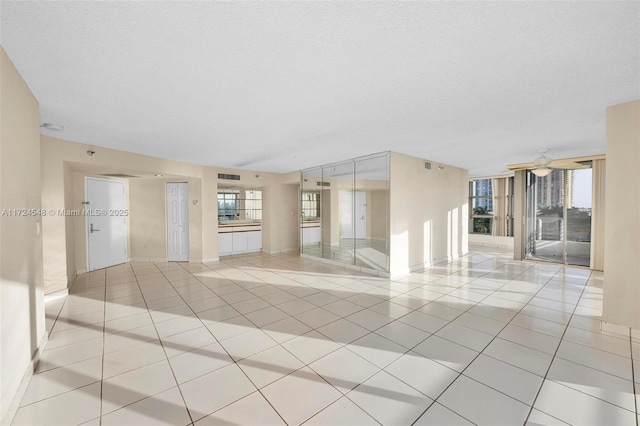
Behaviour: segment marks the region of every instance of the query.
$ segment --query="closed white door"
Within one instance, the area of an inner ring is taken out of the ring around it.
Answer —
[[[91,178],[85,177],[85,208],[87,235],[87,269],[91,271],[127,262],[126,225],[126,219],[128,212],[125,205],[124,182]]]
[[[341,192],[340,200],[341,238],[366,238],[366,193],[361,191]]]
[[[189,261],[189,238],[188,195],[188,183],[167,183],[167,204],[168,244],[168,261]]]

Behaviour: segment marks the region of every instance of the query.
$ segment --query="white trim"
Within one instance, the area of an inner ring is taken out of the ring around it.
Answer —
[[[131,263],[135,262],[146,263],[144,262],[151,263],[165,263],[167,262],[167,258],[130,258],[129,261]]]
[[[640,330],[634,329],[628,326],[624,326],[612,323],[604,322],[606,321],[601,321],[601,330],[607,332],[622,335],[629,337],[633,335],[638,336],[640,331]]]
[[[31,378],[33,374],[48,341],[48,333],[45,331],[33,356],[30,362],[27,366],[19,386],[10,404],[5,417],[1,419],[0,424],[4,424],[8,425],[12,423],[17,412],[20,404],[25,394]]]
[[[203,258],[202,261],[203,264],[208,263],[218,262],[220,260],[219,257],[213,257],[209,258]]]
[[[513,170],[509,172],[508,173],[495,175],[481,176],[469,176],[469,180],[471,181],[478,180],[490,179],[505,178],[513,177],[515,173],[514,172]]]
[[[77,271],[73,271],[73,274],[70,280],[68,280],[67,285],[67,289],[72,285],[74,281],[78,274]]]
[[[69,288],[47,294],[44,297],[44,301],[45,303],[59,298],[68,296],[69,292]]]
[[[268,252],[268,254],[274,255],[283,253],[287,253],[295,251],[297,251],[300,249],[297,247],[293,248],[287,248],[279,250],[273,250]]]

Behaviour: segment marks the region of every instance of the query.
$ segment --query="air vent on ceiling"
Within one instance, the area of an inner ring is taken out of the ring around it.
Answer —
[[[326,182],[318,181],[317,184],[317,186],[321,186],[326,187],[330,186],[330,182]]]
[[[425,162],[424,165],[425,169],[431,170],[431,163],[429,162]]]
[[[218,179],[233,180],[240,180],[240,175],[218,173]]]
[[[108,173],[106,174],[101,174],[101,176],[113,177],[118,178],[138,178],[141,176],[136,176],[123,173]]]

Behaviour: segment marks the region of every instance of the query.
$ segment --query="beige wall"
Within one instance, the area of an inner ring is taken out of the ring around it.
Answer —
[[[386,240],[388,236],[389,213],[388,190],[373,190],[368,192],[367,212],[368,210],[369,227],[370,233],[368,238]]]
[[[46,339],[43,295],[42,240],[37,231],[41,220],[38,214],[19,216],[3,214],[0,218],[0,417],[0,424],[8,424],[20,397],[20,392],[32,372],[33,364]],[[39,107],[37,101],[3,49],[0,50],[0,209],[41,209],[41,202],[39,124]]]
[[[607,109],[606,182],[604,265],[604,287],[603,320],[608,323],[640,328],[640,164],[640,100],[612,106]]]
[[[479,234],[469,233],[468,238],[470,246],[471,245],[482,247],[500,248],[512,250],[514,249],[514,237],[498,236]]]
[[[65,241],[66,246],[70,252],[75,252],[76,242],[76,222],[78,222],[78,218],[70,215],[65,217],[65,226],[67,230]],[[83,206],[79,204],[76,207],[76,194],[72,191],[65,191],[64,196],[64,209],[69,210],[82,209]],[[63,170],[64,182],[64,188],[73,188],[74,182],[74,173],[69,164],[64,164]],[[75,273],[78,268],[76,266],[76,256],[66,256],[66,271],[71,271],[68,280],[69,284],[75,276]]]
[[[137,179],[125,179],[128,206],[130,210],[128,229],[129,257],[133,259],[150,260],[166,259],[165,198],[165,184],[169,181],[189,183],[189,253],[191,262],[218,260],[217,186],[238,186],[262,188],[279,200],[290,210],[295,206],[295,225],[263,237],[263,243],[277,251],[296,249],[298,245],[298,201],[299,172],[280,174],[242,170],[212,168],[72,142],[41,135],[43,193],[42,198],[43,208],[56,210],[64,208],[81,209],[84,198],[84,177],[91,176],[103,178],[102,173],[126,173],[144,177]],[[45,294],[66,289],[77,271],[83,272],[86,268],[86,230],[84,217],[75,217],[54,216],[43,218],[45,249]],[[240,181],[218,180],[217,173],[229,173],[241,175]],[[281,226],[290,226],[289,220],[283,221],[281,216],[272,214],[271,218]],[[89,156],[85,153],[90,149],[96,151],[95,155]],[[165,178],[154,178],[154,174],[164,174]],[[284,181],[292,183],[287,186],[283,185]]]
[[[390,219],[391,249],[390,272],[392,277],[404,274],[413,269],[425,267],[459,257],[468,252],[468,171],[450,166],[428,170],[424,166],[424,160],[392,151],[390,169]]]
[[[202,196],[201,176],[205,174],[202,166],[195,165],[103,148],[42,136],[41,145],[43,154],[42,169],[43,193],[43,205],[48,209],[59,209],[69,204],[69,193],[73,194],[73,209],[81,209],[84,198],[84,177],[89,176],[104,178],[100,173],[115,172],[178,175],[192,175],[194,184],[190,186],[190,198],[201,200]],[[86,240],[85,219],[81,217],[66,218],[57,216],[44,218],[45,258],[45,291],[48,293],[68,288],[76,270],[83,272],[86,268]],[[217,236],[217,222],[214,218],[205,222],[208,228],[202,229],[202,215],[200,210],[207,201],[210,205],[210,197],[206,196],[199,207],[190,205],[190,217],[197,224],[190,228],[190,254],[194,261],[200,261],[203,256],[203,240],[205,232]],[[217,258],[217,243],[208,243],[206,257]],[[209,186],[217,188],[217,174],[208,172]],[[129,239],[129,253],[131,258],[131,242],[136,248],[140,248],[139,239]],[[73,170],[71,182],[64,175],[65,166]],[[144,239],[146,235],[133,228],[135,236]],[[143,252],[136,253],[143,257],[156,257],[151,253]],[[90,157],[85,154],[88,149],[96,150],[96,154]],[[156,208],[164,209],[164,197]],[[127,190],[127,203],[131,203],[130,190]],[[131,217],[128,226],[128,234],[132,232]],[[66,227],[70,222],[74,224],[70,227]]]
[[[263,188],[263,251],[272,254],[297,250],[299,246],[299,219],[300,215],[299,210],[300,198],[299,185],[293,184],[274,184]]]
[[[129,257],[133,260],[166,260],[167,256],[166,199],[166,181],[162,179],[131,179],[129,185],[129,196],[130,200],[129,207],[130,216],[129,223],[130,245]]]

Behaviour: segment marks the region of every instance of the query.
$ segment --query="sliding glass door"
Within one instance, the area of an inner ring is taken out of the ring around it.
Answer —
[[[548,175],[543,177],[535,176],[531,171],[527,171],[526,182],[526,231],[525,252],[527,257],[561,263],[585,266],[590,266],[591,218],[591,189],[592,183],[591,162],[581,164],[584,168],[570,170],[556,169]]]

